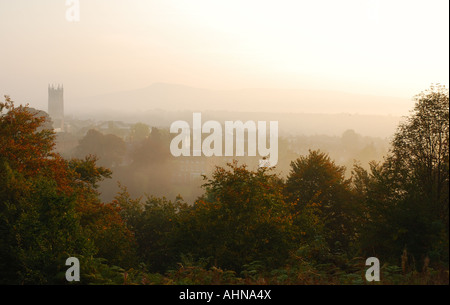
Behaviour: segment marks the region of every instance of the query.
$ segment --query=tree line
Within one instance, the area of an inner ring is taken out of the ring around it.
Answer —
[[[449,213],[448,209],[449,155],[449,120],[448,89],[437,84],[414,97],[415,106],[411,113],[399,126],[392,140],[391,149],[382,162],[371,162],[369,170],[357,163],[353,166],[351,178],[345,175],[346,168],[338,165],[324,152],[314,150],[291,161],[289,174],[284,179],[270,169],[262,168],[252,170],[236,161],[215,170],[209,177],[204,177],[203,193],[192,206],[180,196],[173,200],[149,195],[133,198],[124,183],[112,202],[102,202],[98,188],[101,181],[112,176],[111,170],[99,164],[96,156],[66,159],[54,152],[55,132],[41,126],[47,121],[24,105],[16,106],[8,96],[0,105],[0,284],[65,284],[66,258],[74,256],[81,261],[81,284],[97,284],[272,283],[278,284],[363,283],[364,262],[367,257],[377,257],[382,263],[382,280],[386,283],[448,283]]]

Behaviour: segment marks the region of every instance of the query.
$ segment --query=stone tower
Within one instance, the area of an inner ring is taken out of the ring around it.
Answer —
[[[51,118],[53,122],[53,128],[57,131],[64,131],[64,90],[62,85],[53,86],[55,85],[49,85],[48,90],[48,113]]]

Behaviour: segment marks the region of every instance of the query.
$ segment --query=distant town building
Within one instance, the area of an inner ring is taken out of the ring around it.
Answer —
[[[174,178],[176,182],[181,183],[188,183],[202,180],[202,175],[206,175],[208,164],[205,158],[200,157],[195,159],[187,159],[185,158],[178,161],[178,165],[179,167],[176,175]]]
[[[48,85],[48,113],[51,118],[53,122],[53,127],[56,132],[64,131],[64,89],[62,85]]]

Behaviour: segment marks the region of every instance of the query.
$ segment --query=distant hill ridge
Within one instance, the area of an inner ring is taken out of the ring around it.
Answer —
[[[409,109],[413,107],[413,102],[405,99],[354,94],[330,91],[274,89],[211,90],[180,85],[160,83],[155,83],[145,88],[120,92],[68,101],[67,107],[71,113],[101,120],[110,119],[132,122],[142,122],[155,126],[167,127],[174,121],[180,119],[188,121],[192,120],[192,112],[198,111],[203,113],[204,120],[212,119],[220,121],[229,120],[278,120],[280,124],[280,132],[298,134],[330,134],[337,135],[348,129],[353,129],[360,134],[373,136],[388,137],[394,132],[401,118],[400,112],[407,116]]]
[[[212,90],[173,84],[156,83],[144,88],[107,94],[103,95],[78,99],[72,103],[73,107],[103,108],[104,105],[110,110],[118,110],[130,112],[138,110],[150,110],[154,109],[171,110],[194,110],[198,111],[215,110],[230,110],[242,112],[251,112],[255,111],[262,112],[331,113],[345,113],[406,115],[413,103],[407,99],[357,94],[334,91],[287,89],[248,89],[226,90]]]

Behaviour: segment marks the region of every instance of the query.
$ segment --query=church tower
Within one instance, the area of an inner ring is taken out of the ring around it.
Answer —
[[[64,131],[64,90],[62,85],[53,86],[55,85],[48,85],[48,113],[51,118],[53,122],[53,128],[57,131]]]

